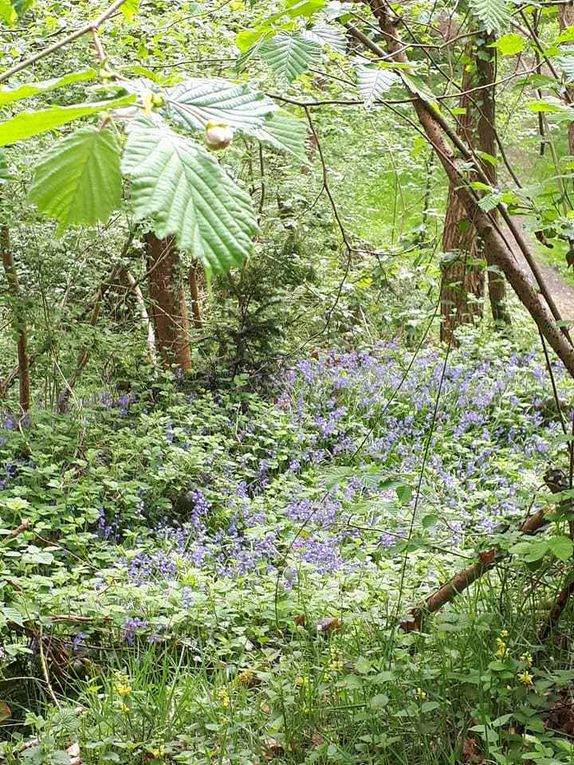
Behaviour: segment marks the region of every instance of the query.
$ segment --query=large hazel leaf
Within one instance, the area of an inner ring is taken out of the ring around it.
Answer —
[[[482,24],[487,33],[499,32],[505,28],[510,24],[511,16],[508,0],[471,0],[470,5],[470,11]]]
[[[56,143],[37,167],[29,193],[29,199],[41,212],[58,221],[60,230],[76,225],[93,225],[108,219],[112,211],[120,205],[122,194],[119,142],[112,130],[87,127],[75,132]]]
[[[89,104],[81,104],[70,106],[53,106],[42,110],[21,112],[11,118],[0,123],[0,146],[11,144],[40,134],[64,125],[77,119],[131,104],[136,100],[136,96],[130,95],[111,100]]]
[[[201,146],[161,124],[140,120],[131,126],[122,164],[123,170],[132,180],[132,197],[137,219],[151,218],[155,234],[161,238],[174,235],[180,248],[192,252],[194,257],[199,257],[208,269],[224,271],[241,262],[251,251],[251,239],[257,227],[250,197],[227,174],[212,155]]]
[[[254,132],[254,136],[263,143],[267,143],[274,148],[292,155],[300,161],[305,160],[305,151],[308,132],[305,122],[293,117],[287,113],[279,110],[266,120],[262,127]]]
[[[384,93],[388,91],[393,84],[399,80],[398,74],[388,69],[369,66],[357,66],[357,82],[360,94],[364,100],[366,107],[371,107]]]
[[[292,81],[305,72],[312,66],[317,64],[321,57],[321,46],[316,42],[305,37],[299,33],[280,33],[262,43],[260,50],[261,58],[265,61],[278,77],[288,82]]]
[[[223,79],[208,79],[195,78],[186,81],[169,90],[165,96],[173,118],[184,126],[193,129],[204,129],[208,122],[213,121],[227,124],[235,130],[252,131],[261,127],[267,115],[274,111],[276,107],[270,99],[263,95],[254,91],[246,85],[236,84]]]

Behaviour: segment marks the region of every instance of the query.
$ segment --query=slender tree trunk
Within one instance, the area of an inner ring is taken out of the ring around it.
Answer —
[[[196,260],[191,266],[188,273],[188,279],[191,298],[191,303],[194,329],[202,329],[201,305],[200,298],[199,280],[200,272],[200,265]]]
[[[478,261],[478,239],[475,227],[458,195],[455,183],[450,180],[443,234],[442,250],[444,255],[441,265],[441,283],[440,294],[442,321],[441,326],[441,340],[456,345],[455,329],[462,324],[470,323],[482,316],[482,298],[484,294],[485,272]],[[457,132],[461,138],[471,145],[476,145],[477,120],[467,92],[473,85],[474,66],[466,65],[464,69],[459,106],[462,111],[457,120]],[[473,40],[467,45],[465,58],[471,60]]]
[[[22,297],[17,273],[12,252],[11,251],[9,230],[7,225],[2,225],[0,232],[0,247],[2,251],[2,260],[9,291],[12,301],[12,324],[18,338],[17,343],[19,390],[19,400],[22,411],[26,412],[30,409],[31,399],[29,364],[27,345],[27,325],[25,312],[22,302]]]
[[[157,347],[163,363],[167,368],[175,365],[186,372],[191,370],[191,352],[189,336],[189,318],[182,281],[182,264],[173,238],[159,239],[151,232],[145,235],[147,258],[149,292],[151,300],[151,313],[155,331]]]
[[[478,149],[496,159],[497,150],[496,137],[496,99],[495,88],[493,84],[496,80],[496,48],[490,47],[495,38],[491,35],[485,35],[484,42],[478,46],[476,53],[477,86],[481,88],[476,95],[478,110],[477,121]],[[489,267],[488,276],[488,290],[492,314],[495,324],[500,327],[510,324],[510,317],[506,304],[506,288],[504,276],[496,269],[492,268],[494,264],[486,245],[483,253]],[[497,178],[497,168],[495,163],[482,159],[482,170],[489,180],[491,186],[496,186]],[[493,216],[497,215],[497,211],[493,211]]]
[[[559,25],[561,30],[574,25],[574,1],[572,0],[569,2],[559,6]],[[569,126],[569,154],[574,156],[574,121]],[[570,99],[574,101],[574,87],[570,86],[567,88]]]
[[[135,297],[142,323],[146,331],[146,342],[150,361],[153,366],[157,366],[157,357],[155,335],[155,331],[147,310],[144,297],[137,281],[129,269],[123,269],[122,271],[124,278]]]

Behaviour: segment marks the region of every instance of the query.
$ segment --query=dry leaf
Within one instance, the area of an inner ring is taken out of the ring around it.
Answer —
[[[10,718],[12,713],[11,708],[4,702],[0,702],[0,723]]]
[[[70,765],[81,765],[80,752],[80,747],[78,742],[71,744],[66,750],[66,754],[70,757]]]

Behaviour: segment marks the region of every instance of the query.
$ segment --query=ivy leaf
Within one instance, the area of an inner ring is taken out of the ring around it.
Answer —
[[[61,77],[39,82],[22,84],[11,88],[0,89],[0,106],[1,106],[59,88],[67,86],[74,83],[92,80],[97,76],[97,72],[93,69],[89,69],[80,72],[76,72],[65,75]]]
[[[131,95],[111,100],[89,104],[80,104],[72,106],[53,106],[42,110],[22,112],[11,118],[0,123],[0,146],[11,144],[35,136],[66,124],[80,118],[134,103],[136,96]]]
[[[302,162],[305,158],[305,148],[308,131],[304,122],[282,111],[277,111],[259,128],[254,132],[254,136],[263,143],[267,143],[276,149],[289,153]]]
[[[365,106],[369,108],[399,79],[396,73],[388,69],[368,66],[359,66],[357,69],[357,82],[360,93],[365,102]]]
[[[481,22],[488,33],[499,32],[509,24],[511,19],[511,15],[507,0],[472,0],[470,7],[471,13]]]
[[[79,130],[56,143],[36,170],[28,198],[42,212],[59,222],[60,232],[73,225],[91,225],[107,220],[112,212],[121,204],[122,190],[119,143],[112,130],[89,127]]]
[[[194,257],[199,257],[207,268],[222,271],[240,263],[251,251],[251,239],[257,227],[250,197],[226,173],[211,154],[201,146],[159,124],[148,121],[138,121],[130,128],[122,165],[124,171],[132,180],[132,195],[136,216],[140,220],[151,216],[156,234],[160,239],[174,234],[179,248],[192,252]]]
[[[289,34],[281,32],[263,43],[260,49],[261,58],[265,61],[278,77],[288,82],[292,81],[320,61],[321,49],[317,43],[306,38],[300,33]]]
[[[526,44],[525,39],[520,35],[513,33],[509,33],[499,38],[492,46],[498,49],[503,56],[509,56],[516,55],[524,51]]]
[[[246,85],[232,83],[223,79],[203,79],[197,78],[188,80],[169,90],[166,95],[166,101],[174,118],[185,127],[199,130],[204,129],[208,122],[213,121],[224,123],[236,130],[256,130],[262,126],[266,116],[276,109],[275,104],[268,97],[254,91]]]

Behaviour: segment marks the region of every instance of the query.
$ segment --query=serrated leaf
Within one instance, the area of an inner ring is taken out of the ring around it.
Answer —
[[[340,26],[336,26],[323,22],[319,22],[303,33],[306,38],[322,46],[328,46],[340,53],[345,53],[347,48],[347,39],[345,34]]]
[[[225,270],[240,263],[251,251],[251,239],[257,227],[250,197],[226,173],[211,154],[201,146],[161,125],[146,121],[139,121],[130,127],[122,165],[124,171],[132,180],[132,195],[136,216],[140,220],[151,216],[156,236],[161,238],[174,235],[180,248],[192,252],[194,257],[200,258],[208,269]]]
[[[101,130],[89,127],[77,131],[56,143],[36,170],[29,193],[29,199],[39,210],[58,222],[60,231],[74,225],[90,226],[107,220],[112,212],[121,204],[122,190],[120,163],[120,145],[114,133],[108,129]]]
[[[175,120],[186,127],[203,130],[209,121],[213,121],[227,124],[235,130],[256,130],[262,126],[266,116],[276,109],[275,105],[268,97],[254,91],[246,85],[236,84],[223,79],[203,79],[197,78],[186,81],[166,92],[166,101]]]
[[[511,14],[507,0],[472,0],[470,7],[471,12],[482,24],[487,33],[499,32],[510,24]]]
[[[26,83],[10,88],[0,89],[0,106],[30,97],[62,87],[79,82],[91,80],[97,76],[97,72],[93,68],[79,72],[71,73],[58,78],[32,83]]]
[[[559,56],[554,59],[563,73],[565,77],[566,82],[574,82],[574,52],[570,52]]]
[[[574,544],[570,538],[561,534],[560,536],[551,537],[548,541],[548,547],[554,556],[560,560],[567,561],[574,555]]]
[[[24,620],[22,615],[16,608],[6,606],[0,609],[2,613],[8,622],[12,622],[16,624],[21,627],[25,626],[24,625]]]
[[[267,40],[261,45],[260,52],[261,57],[278,77],[288,82],[292,81],[305,72],[313,65],[317,64],[321,57],[321,47],[315,42],[305,38],[301,33],[280,33]]]
[[[254,132],[254,136],[259,140],[270,145],[276,149],[291,154],[300,161],[304,161],[306,149],[306,141],[308,134],[307,125],[301,120],[297,119],[282,111],[277,111]]]
[[[502,199],[502,195],[499,191],[488,193],[481,197],[478,202],[479,206],[484,212],[488,212],[494,209],[501,203]]]
[[[513,33],[509,33],[499,38],[492,46],[498,49],[502,56],[509,56],[516,55],[524,51],[526,44],[526,40],[520,35]]]
[[[357,66],[357,80],[358,88],[367,108],[371,107],[384,93],[388,91],[393,84],[399,79],[396,73],[388,69],[369,66]]]
[[[80,104],[72,106],[53,106],[42,110],[22,112],[0,124],[0,146],[11,144],[40,134],[64,125],[78,119],[131,104],[135,102],[135,96],[131,95],[107,101],[90,104]]]

